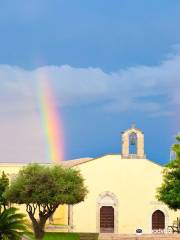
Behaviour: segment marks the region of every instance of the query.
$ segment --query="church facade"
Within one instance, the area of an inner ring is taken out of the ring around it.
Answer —
[[[85,184],[89,190],[85,201],[73,206],[63,206],[59,207],[51,220],[50,225],[59,224],[66,226],[72,231],[77,232],[102,232],[129,234],[135,233],[137,229],[141,229],[143,233],[150,233],[155,232],[159,233],[166,232],[169,225],[172,225],[180,213],[172,211],[166,205],[156,200],[156,189],[161,185],[162,179],[162,173],[163,167],[147,159],[144,150],[144,135],[142,131],[134,126],[122,133],[122,154],[111,154],[93,159],[89,158],[61,162],[65,167],[69,167],[79,169],[85,180]],[[0,170],[8,174],[11,179],[25,165],[19,164],[6,164],[0,163]],[[21,210],[25,211],[22,205]]]
[[[161,185],[162,179],[162,171],[163,167],[147,159],[144,150],[144,135],[142,131],[133,126],[131,128],[122,133],[122,154],[112,154],[96,158],[74,163],[74,167],[80,170],[85,179],[85,184],[87,185],[89,192],[84,202],[81,203],[72,207],[70,212],[72,229],[78,232],[106,232],[128,234],[135,233],[137,229],[141,229],[143,233],[164,233],[167,231],[167,227],[173,223],[177,218],[179,213],[171,210],[165,205],[156,199],[156,189]],[[135,146],[134,152],[131,152],[131,147]]]

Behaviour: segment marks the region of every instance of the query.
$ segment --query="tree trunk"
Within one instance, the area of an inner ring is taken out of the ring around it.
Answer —
[[[44,236],[45,232],[44,233],[44,229],[42,229],[38,224],[37,226],[33,226],[35,238],[37,240],[42,240]]]
[[[33,222],[33,226],[35,238],[38,240],[42,240],[44,236],[45,232],[44,230],[45,226],[46,219],[41,219],[39,222],[35,221],[37,222]]]
[[[43,212],[39,210],[39,220],[36,219],[34,215],[35,213],[36,207],[33,206],[34,208],[34,210],[32,210],[32,206],[29,205],[29,206],[27,206],[27,211],[30,218],[31,219],[34,232],[35,238],[37,240],[42,240],[44,236],[45,233],[44,228],[45,230],[45,225],[47,220],[55,211],[58,206],[57,204],[51,211],[51,209],[47,209],[50,211],[46,211],[46,209],[44,209],[44,214]],[[29,207],[29,210],[28,208]]]
[[[41,217],[39,221],[36,220],[34,216],[30,213],[28,213],[30,218],[31,219],[34,232],[35,238],[37,240],[42,240],[44,236],[45,232],[44,231],[45,225],[47,218],[45,217]]]

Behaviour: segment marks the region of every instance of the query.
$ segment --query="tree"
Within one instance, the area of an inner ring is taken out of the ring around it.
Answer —
[[[176,137],[177,143],[172,146],[172,149],[175,154],[175,159],[170,161],[165,167],[163,171],[163,181],[162,185],[158,188],[157,193],[157,199],[163,202],[170,208],[174,210],[176,210],[180,209],[180,135],[179,135]]]
[[[87,193],[87,189],[84,185],[84,181],[79,171],[74,169],[64,168],[59,165],[51,166],[49,167],[35,164],[31,164],[20,171],[17,177],[10,187],[6,193],[6,197],[8,198],[10,202],[20,204],[26,204],[26,210],[32,223],[33,228],[36,239],[40,240],[44,237],[44,232],[45,224],[48,218],[51,217],[60,204],[75,204],[83,201]]]
[[[9,209],[5,209],[0,215],[0,239],[6,240],[5,239],[19,240],[27,229],[26,227],[25,220],[25,215],[23,214],[17,213],[17,209],[15,208],[7,208]]]
[[[2,206],[4,211],[9,204],[7,200],[4,195],[5,192],[9,185],[9,180],[5,173],[4,172],[3,170],[0,180],[0,214],[2,210]]]

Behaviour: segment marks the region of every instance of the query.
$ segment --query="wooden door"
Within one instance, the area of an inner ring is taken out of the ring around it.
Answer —
[[[156,210],[152,215],[152,230],[161,230],[165,229],[165,216],[163,212],[159,210]]]
[[[100,208],[100,232],[105,233],[113,233],[114,231],[114,208],[111,206],[104,206]]]

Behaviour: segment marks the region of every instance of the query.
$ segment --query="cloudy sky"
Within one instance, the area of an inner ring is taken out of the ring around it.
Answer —
[[[0,142],[1,162],[16,162],[47,161],[44,140],[44,136],[38,109],[39,105],[38,100],[39,91],[37,88],[38,76],[46,76],[53,90],[59,117],[63,123],[65,147],[65,159],[71,159],[83,157],[95,157],[109,153],[119,153],[121,144],[120,137],[121,131],[129,127],[134,123],[145,132],[145,150],[148,158],[162,164],[169,160],[170,147],[174,140],[175,134],[180,131],[180,29],[177,25],[180,21],[180,0],[154,0],[150,1],[142,0],[93,0],[89,1],[79,0],[33,0],[27,1],[21,0],[9,1],[0,1],[0,27],[1,31],[0,46]]]

